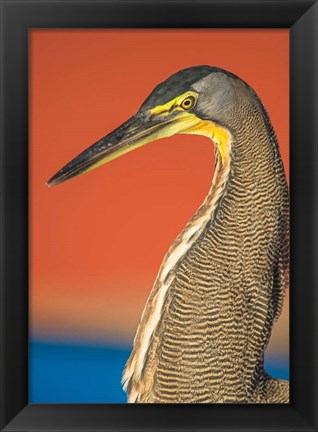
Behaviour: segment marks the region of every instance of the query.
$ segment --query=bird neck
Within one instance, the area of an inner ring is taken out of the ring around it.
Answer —
[[[228,219],[228,215],[222,216],[223,211],[228,212],[231,224],[238,207],[243,205],[240,197],[246,195],[246,191],[253,183],[262,181],[261,175],[264,170],[274,176],[276,163],[272,156],[279,152],[268,130],[264,130],[267,122],[260,116],[256,116],[257,122],[251,118],[248,127],[237,128],[236,133],[217,134],[211,129],[205,128],[205,135],[213,140],[215,147],[216,160],[214,176],[211,187],[202,205],[175,240],[164,258],[154,285],[145,307],[137,332],[134,343],[134,348],[128,362],[123,376],[124,388],[129,390],[129,402],[138,401],[138,394],[146,379],[144,371],[149,369],[145,366],[154,362],[149,357],[150,348],[159,343],[156,334],[167,308],[165,306],[171,287],[175,287],[176,276],[187,267],[187,255],[196,245],[203,244],[203,238],[211,235],[218,218]],[[251,386],[255,380],[250,374],[263,374],[263,351],[271,328],[266,328],[263,339],[255,341],[258,350],[250,353],[255,360],[252,371],[246,371],[246,384]],[[249,214],[253,214],[254,191],[252,187],[249,192]],[[226,265],[227,260],[222,259],[227,256],[223,253],[217,257]],[[202,256],[206,257],[214,250],[208,249]],[[195,284],[191,296],[197,291],[199,286]],[[245,374],[243,366],[238,373]],[[149,366],[151,371],[150,375],[153,376],[153,367]],[[226,361],[234,361],[232,357]],[[225,238],[230,234],[225,232]],[[150,383],[152,378],[146,378]],[[180,295],[185,296],[183,291]]]
[[[148,351],[153,340],[154,335],[162,316],[167,293],[176,275],[176,268],[182,259],[195,243],[213,217],[215,211],[224,193],[230,175],[232,142],[231,135],[227,133],[226,140],[221,139],[211,130],[206,129],[205,135],[214,141],[216,159],[215,172],[211,187],[204,201],[198,210],[175,240],[164,258],[152,290],[145,306],[137,331],[134,342],[134,347],[125,369],[122,380],[125,390],[129,389],[128,401],[133,402],[137,400],[138,396],[138,389],[142,382],[144,369]],[[131,385],[133,381],[136,385]]]

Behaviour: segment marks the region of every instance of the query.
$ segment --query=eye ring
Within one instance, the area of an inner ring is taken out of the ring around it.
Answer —
[[[185,110],[189,110],[190,109],[195,105],[196,99],[195,100],[194,96],[188,96],[181,102],[180,107]]]

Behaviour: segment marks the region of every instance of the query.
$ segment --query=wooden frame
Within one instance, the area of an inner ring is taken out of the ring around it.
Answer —
[[[167,430],[208,430],[317,431],[317,264],[317,206],[316,202],[317,172],[317,0],[272,0],[174,1],[111,1],[68,0],[62,1],[1,0],[1,167],[1,389],[1,431],[44,430],[60,431]],[[231,28],[289,28],[291,53],[290,71],[291,203],[291,290],[290,294],[291,317],[291,405],[67,405],[28,405],[28,28],[122,28]]]

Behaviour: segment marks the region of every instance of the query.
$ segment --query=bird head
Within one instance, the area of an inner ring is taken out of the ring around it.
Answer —
[[[101,165],[150,142],[177,134],[195,134],[207,136],[213,141],[223,164],[226,164],[228,142],[231,138],[231,133],[227,126],[227,114],[234,106],[236,95],[236,86],[242,87],[244,83],[234,75],[221,69],[209,66],[198,66],[179,71],[157,86],[142,105],[136,114],[116,129],[85,150],[67,164],[48,181],[48,186],[56,185],[74,177],[92,170]]]

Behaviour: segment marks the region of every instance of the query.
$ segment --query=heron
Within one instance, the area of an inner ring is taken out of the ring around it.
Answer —
[[[155,87],[135,115],[70,161],[49,180],[48,185],[53,186],[82,174],[148,143],[177,134],[197,134],[209,138],[214,145],[215,161],[213,180],[205,200],[170,247],[164,258],[144,309],[123,375],[123,385],[128,395],[128,403],[289,403],[289,381],[271,377],[264,368],[264,353],[270,338],[273,325],[281,314],[289,272],[289,193],[277,138],[269,116],[260,98],[250,85],[233,73],[214,66],[194,66],[177,72]]]

